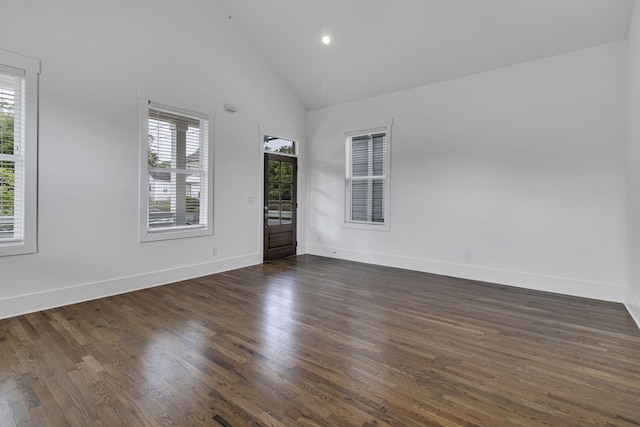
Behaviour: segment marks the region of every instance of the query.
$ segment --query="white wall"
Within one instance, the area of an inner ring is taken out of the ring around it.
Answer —
[[[223,12],[209,0],[88,1],[84,0],[11,0],[3,2],[0,18],[0,48],[41,59],[39,165],[39,250],[38,254],[0,258],[0,317],[134,289],[261,262],[260,191],[260,128],[281,129],[289,135],[305,135],[305,110]],[[138,88],[158,96],[158,101],[189,109],[215,108],[215,190],[214,237],[146,243],[138,243]],[[221,108],[226,101],[238,105],[238,112],[230,115]],[[303,246],[305,225],[302,221],[298,237]],[[255,196],[256,204],[246,204],[247,196]],[[299,175],[304,189],[304,165]],[[218,256],[212,257],[213,247],[218,246]]]
[[[627,266],[624,158],[626,153],[626,41],[308,113],[223,13],[210,0],[159,1],[7,0],[0,16],[0,48],[40,58],[39,253],[0,258],[0,318],[260,262],[261,237],[259,132],[276,130],[286,137],[304,136],[300,169],[299,251],[408,268],[616,301],[625,300],[638,321],[640,314],[640,229],[639,175],[640,127],[630,120],[630,189],[629,290],[625,289]],[[138,129],[137,92],[141,88],[186,108],[215,107],[215,235],[211,237],[138,244]],[[385,122],[394,119],[392,150],[391,232],[371,232],[343,228],[343,132]],[[629,113],[635,117],[640,109],[640,17],[635,12],[630,37]],[[221,108],[226,101],[238,105],[238,112],[230,115]],[[472,260],[464,261],[463,250],[471,250]],[[246,205],[247,196],[255,196],[256,204]],[[215,245],[219,255],[210,255]]]
[[[640,5],[636,1],[631,22],[628,44],[629,55],[628,84],[628,121],[629,125],[628,180],[628,193],[629,209],[628,213],[629,235],[628,258],[629,272],[629,288],[626,300],[626,306],[640,327]]]
[[[625,185],[626,121],[626,40],[576,52],[312,112],[308,116],[308,190],[309,204],[308,253],[338,257],[620,302],[624,300],[626,285],[626,199]],[[344,159],[344,132],[386,122],[393,117],[391,164],[390,233],[343,228]],[[464,250],[471,250],[471,260],[464,260]]]

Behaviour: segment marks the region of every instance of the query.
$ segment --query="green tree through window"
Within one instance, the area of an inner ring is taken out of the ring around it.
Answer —
[[[15,181],[14,166],[13,162],[5,161],[0,161],[0,216],[14,216],[14,203]],[[6,102],[0,102],[0,154],[12,155],[14,152],[14,120],[13,105]]]

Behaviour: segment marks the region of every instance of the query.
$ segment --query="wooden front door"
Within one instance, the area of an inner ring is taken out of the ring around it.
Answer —
[[[265,153],[264,166],[264,261],[271,260],[285,257],[296,254],[296,219],[297,205],[296,198],[297,190],[296,186],[297,176],[297,158],[270,153]]]

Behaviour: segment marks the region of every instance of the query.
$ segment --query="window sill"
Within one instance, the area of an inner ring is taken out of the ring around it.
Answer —
[[[27,243],[21,240],[17,241],[6,241],[0,242],[0,257],[7,256],[20,255],[36,253],[37,251],[37,246],[34,241],[34,243]]]
[[[358,222],[346,222],[346,220],[343,224],[343,228],[356,229],[362,230],[377,231],[382,231],[386,232],[390,231],[389,224],[388,222],[382,223]]]
[[[178,239],[197,237],[210,236],[212,235],[212,227],[202,226],[188,226],[184,227],[160,228],[152,230],[145,230],[140,233],[139,240],[141,243],[148,242]]]

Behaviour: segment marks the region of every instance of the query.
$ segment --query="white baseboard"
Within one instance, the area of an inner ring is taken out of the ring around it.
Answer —
[[[480,281],[561,294],[621,303],[625,302],[627,287],[621,284],[613,284],[593,282],[570,278],[558,277],[470,265],[384,254],[307,245],[307,253],[322,256],[406,269]]]
[[[245,256],[218,260],[211,262],[172,269],[113,279],[105,281],[90,283],[0,299],[0,319],[7,318],[52,308],[96,299],[180,281],[253,265],[259,264],[263,261],[258,253]]]
[[[543,291],[615,302],[624,303],[631,316],[640,328],[640,300],[626,287],[621,285],[600,283],[574,279],[541,275],[432,260],[309,245],[302,253],[419,271]],[[48,309],[153,287],[262,263],[260,254],[250,255],[172,269],[96,282],[0,299],[0,319],[7,318]]]
[[[626,308],[635,322],[640,329],[640,298],[633,294],[631,290],[627,288],[625,303]]]

